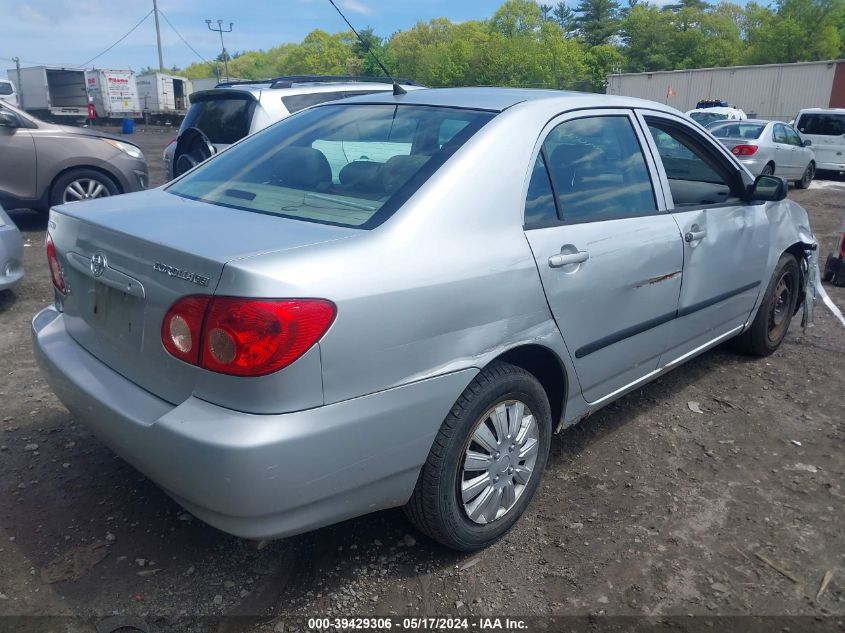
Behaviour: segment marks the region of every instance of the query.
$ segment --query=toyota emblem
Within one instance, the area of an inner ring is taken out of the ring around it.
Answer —
[[[101,252],[97,252],[91,257],[90,268],[92,272],[95,277],[100,277],[103,273],[107,265],[107,261],[105,255]]]

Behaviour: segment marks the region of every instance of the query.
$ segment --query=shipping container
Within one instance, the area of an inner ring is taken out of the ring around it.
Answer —
[[[86,71],[87,80],[88,96],[93,101],[98,119],[110,119],[139,118],[141,114],[138,97],[138,91],[134,70],[119,70],[98,69]]]
[[[191,83],[187,78],[161,73],[152,73],[145,75],[138,76],[136,80],[140,105],[145,119],[162,122],[168,120],[175,122],[185,115],[189,104],[188,97],[191,91]]]
[[[83,118],[87,116],[88,99],[85,70],[80,68],[70,68],[54,66],[37,66],[6,70],[8,75],[15,79],[22,108],[43,119]]]
[[[694,109],[697,102],[703,99],[722,99],[743,110],[751,117],[790,121],[802,108],[817,107],[845,107],[845,60],[828,61],[652,72],[612,74],[608,76],[606,94],[621,95],[642,98],[667,104],[683,111]]]

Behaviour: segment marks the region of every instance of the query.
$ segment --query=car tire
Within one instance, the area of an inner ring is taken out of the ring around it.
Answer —
[[[749,328],[736,338],[736,345],[739,350],[747,354],[764,357],[770,355],[778,349],[786,335],[797,305],[800,273],[798,263],[793,255],[785,252],[780,258],[764,295],[754,320]]]
[[[815,175],[815,166],[813,162],[810,162],[807,167],[801,179],[795,181],[796,188],[803,189],[808,189],[813,180]]]
[[[67,203],[119,194],[120,190],[113,180],[103,173],[94,169],[78,168],[69,170],[58,177],[51,187],[49,200],[51,206]]]
[[[489,546],[509,531],[526,509],[538,486],[547,462],[552,430],[551,412],[547,396],[539,381],[526,370],[507,363],[495,362],[480,372],[464,391],[443,422],[421,471],[414,492],[404,509],[408,518],[419,530],[447,547],[461,551],[471,551]],[[477,482],[474,486],[466,485],[471,481]],[[467,458],[476,460],[469,465]]]
[[[766,176],[773,175],[775,170],[773,164],[771,163],[767,163],[761,171],[760,175],[762,176]]]

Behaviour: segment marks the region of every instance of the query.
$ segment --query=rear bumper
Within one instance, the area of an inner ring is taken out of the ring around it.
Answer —
[[[224,531],[247,538],[284,537],[371,512],[404,504],[412,493],[419,472],[444,417],[477,370],[464,370],[316,409],[277,415],[253,415],[225,409],[193,397],[175,407],[136,386],[89,354],[66,333],[63,316],[50,306],[36,315],[32,322],[33,344],[40,367],[56,394],[105,444],[154,481],[195,516]]]
[[[23,266],[23,246],[21,234],[14,224],[6,224],[0,227],[0,291],[9,289],[18,283],[22,278],[24,273]]]

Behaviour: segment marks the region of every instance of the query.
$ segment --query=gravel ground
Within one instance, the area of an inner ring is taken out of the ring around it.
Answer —
[[[30,349],[29,320],[52,296],[43,248],[45,221],[31,211],[11,212],[26,238],[26,279],[16,291],[0,294],[0,404],[0,615],[136,616],[148,619],[209,615],[254,615],[270,619],[261,629],[281,631],[281,616],[390,614],[405,615],[764,615],[845,616],[845,423],[843,417],[845,330],[819,305],[816,326],[802,334],[797,318],[781,350],[767,360],[751,359],[718,347],[621,400],[554,439],[548,470],[536,499],[513,531],[493,547],[468,556],[449,552],[414,531],[398,510],[378,513],[290,539],[258,544],[226,535],[189,516],[148,480],[116,457],[67,412],[41,379]],[[845,211],[845,181],[829,180],[789,195],[808,209],[826,255]],[[154,185],[162,183],[161,150],[174,134],[173,129],[141,127],[133,138],[146,150]],[[845,307],[845,288],[827,287],[835,302]],[[823,594],[816,596],[826,572],[834,572]]]

